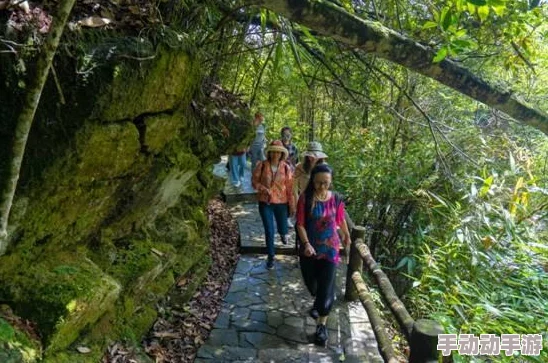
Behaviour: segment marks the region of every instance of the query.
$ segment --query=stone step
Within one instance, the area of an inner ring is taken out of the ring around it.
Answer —
[[[223,199],[227,204],[232,205],[239,203],[249,203],[256,202],[256,190],[251,185],[251,173],[249,162],[244,170],[244,178],[240,186],[238,187],[233,186],[230,180],[229,174],[226,168],[227,156],[223,156],[220,163],[214,165],[213,174],[226,180],[221,194]]]
[[[233,205],[239,203],[248,203],[257,202],[256,192],[250,192],[246,193],[240,192],[233,192],[229,191],[225,188],[222,193],[222,199],[229,205]]]
[[[250,255],[255,254],[260,254],[267,255],[267,248],[264,246],[246,246],[240,245],[240,254],[246,254]],[[297,250],[293,247],[288,247],[281,245],[283,246],[275,246],[275,255],[280,255],[293,256],[297,255]]]

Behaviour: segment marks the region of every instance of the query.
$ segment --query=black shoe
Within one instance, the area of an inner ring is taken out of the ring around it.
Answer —
[[[320,316],[319,315],[318,311],[314,308],[313,308],[309,310],[309,316],[314,319],[316,319]]]
[[[268,259],[267,261],[266,268],[268,269],[272,269],[274,266],[274,260],[272,259]]]
[[[282,234],[281,239],[282,244],[287,245],[288,243],[288,237],[287,235],[283,235]]]
[[[315,340],[315,344],[320,346],[324,346],[325,347],[328,337],[328,335],[326,326],[322,324],[318,324],[316,329]]]

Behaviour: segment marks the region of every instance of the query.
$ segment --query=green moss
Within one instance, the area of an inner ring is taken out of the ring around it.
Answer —
[[[32,339],[25,333],[12,326],[4,319],[0,318],[0,362],[7,363],[19,363],[23,362],[25,363],[36,362],[40,358],[41,352],[41,348],[40,343]]]
[[[200,77],[197,66],[185,52],[159,49],[155,61],[144,65],[141,69],[136,70],[132,65],[120,65],[115,75],[110,92],[105,95],[99,103],[99,108],[96,112],[99,118],[106,121],[115,121],[134,118],[143,113],[156,113],[176,109],[179,104],[188,104]]]
[[[124,334],[121,334],[122,338],[137,342],[141,339],[151,327],[153,323],[157,318],[157,313],[156,308],[152,305],[140,305],[139,308],[134,311],[133,314],[128,310],[123,311],[126,313],[123,318],[125,322],[124,327]]]
[[[179,130],[187,131],[188,123],[185,119],[185,115],[181,113],[178,113],[173,115],[164,114],[146,118],[145,122],[146,126],[146,138],[145,142],[150,152],[156,154],[162,151],[167,143],[179,136]]]
[[[112,243],[103,244],[100,249],[92,254],[92,259],[97,262],[101,269],[121,283],[128,290],[132,289],[134,285],[139,284],[143,278],[144,275],[156,270],[161,269],[156,275],[168,266],[173,264],[171,260],[175,254],[175,250],[172,245],[161,242],[153,242],[149,240],[145,240],[125,239]],[[153,280],[154,276],[150,278]]]
[[[138,342],[156,318],[155,304],[171,289],[178,275],[187,274],[193,279],[188,291],[189,296],[201,282],[209,264],[207,236],[208,221],[204,211],[208,199],[218,189],[208,170],[224,146],[242,137],[239,121],[223,126],[229,130],[231,141],[224,140],[219,119],[194,119],[189,105],[200,79],[197,63],[182,52],[160,50],[154,60],[138,68],[128,64],[119,64],[116,71],[106,72],[99,88],[97,82],[87,91],[101,102],[84,106],[87,111],[58,117],[64,108],[48,108],[43,111],[43,120],[51,120],[53,129],[41,128],[44,133],[34,135],[31,151],[25,158],[25,177],[29,182],[19,189],[10,221],[12,244],[8,254],[0,258],[0,300],[9,301],[21,316],[36,322],[47,347],[45,361],[50,362],[98,362],[106,345],[113,340],[124,338]],[[139,134],[132,120],[144,114],[147,128],[145,141],[153,155],[140,152]],[[93,353],[85,355],[74,351],[78,344],[90,347]],[[43,158],[40,149],[56,149]],[[62,140],[62,147],[48,144]],[[219,131],[214,138],[208,133],[212,130]],[[69,78],[60,73],[60,80]],[[68,95],[72,89],[63,87]]]
[[[209,255],[204,255],[202,259],[197,263],[192,266],[187,272],[189,283],[185,286],[184,290],[179,290],[173,291],[171,295],[171,299],[172,303],[176,303],[181,305],[189,301],[203,281],[206,276],[209,269],[211,265],[211,259]]]
[[[19,272],[7,283],[3,287],[3,298],[14,302],[13,307],[18,314],[36,322],[47,346],[47,350],[54,351],[65,348],[75,340],[82,329],[96,321],[106,310],[112,306],[120,291],[119,284],[106,275],[91,261],[76,254],[64,253],[34,264]]]
[[[100,258],[99,264],[103,270],[121,281],[125,287],[123,294],[112,311],[108,312],[90,332],[89,339],[94,342],[101,341],[106,337],[121,338],[138,341],[145,332],[149,329],[156,317],[155,303],[168,292],[175,282],[175,276],[186,273],[207,256],[207,241],[197,238],[188,241],[176,250],[173,245],[154,239],[116,241],[117,249],[113,249],[115,244],[110,244],[110,253],[105,245],[104,249],[95,253],[92,258]]]
[[[81,186],[77,185],[61,186],[53,182],[34,192],[30,197],[17,200],[12,227],[17,226],[24,235],[24,239],[17,245],[17,249],[21,251],[29,250],[46,244],[49,249],[59,250],[86,236],[97,227],[108,216],[116,201],[116,192],[121,181],[98,183]],[[0,270],[7,266],[0,266]],[[25,262],[20,260],[16,263]]]
[[[132,123],[103,125],[90,124],[76,136],[76,154],[77,160],[74,167],[75,178],[77,183],[88,183],[98,180],[104,180],[122,176],[128,173],[132,165],[135,161],[140,149],[139,136],[137,129]]]
[[[177,137],[165,147],[164,151],[157,158],[157,162],[147,176],[135,182],[132,186],[131,191],[128,195],[131,202],[126,204],[123,212],[118,214],[108,227],[103,228],[103,233],[109,238],[115,240],[129,234],[133,229],[151,229],[151,221],[161,217],[171,209],[177,206],[181,200],[181,196],[189,196],[185,200],[188,209],[195,208],[203,209],[206,202],[202,198],[196,199],[202,193],[195,190],[203,188],[198,180],[196,175],[201,168],[200,160],[190,152],[184,141]]]

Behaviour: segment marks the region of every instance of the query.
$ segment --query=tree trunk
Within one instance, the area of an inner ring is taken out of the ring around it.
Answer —
[[[46,39],[41,52],[38,57],[37,62],[36,73],[29,85],[27,94],[17,121],[12,149],[12,160],[7,175],[7,181],[1,195],[0,216],[0,256],[4,253],[7,247],[8,236],[7,232],[8,220],[19,176],[21,166],[29,133],[40,98],[45,83],[64,28],[75,1],[76,0],[61,0],[58,6],[57,13],[52,23],[50,31]]]
[[[528,105],[509,90],[494,86],[483,80],[467,69],[448,59],[442,61],[438,63],[432,63],[435,53],[433,49],[418,43],[384,26],[378,22],[362,19],[346,11],[332,2],[316,0],[253,0],[253,4],[267,8],[286,17],[291,20],[306,26],[323,35],[330,37],[335,40],[360,49],[368,53],[372,53],[433,79],[487,105],[504,112],[522,123],[536,128],[548,135],[548,115],[544,112]]]

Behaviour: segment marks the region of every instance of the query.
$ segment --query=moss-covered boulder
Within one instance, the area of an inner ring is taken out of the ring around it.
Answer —
[[[18,315],[36,322],[44,345],[46,362],[97,362],[108,343],[121,338],[138,342],[156,319],[155,303],[168,293],[178,276],[187,274],[193,278],[191,286],[197,288],[209,265],[208,223],[205,211],[206,203],[220,187],[211,173],[213,163],[232,146],[248,139],[251,131],[249,111],[245,104],[235,102],[221,103],[217,95],[203,88],[200,60],[179,48],[157,46],[154,57],[145,61],[126,59],[101,63],[93,73],[82,76],[75,75],[76,61],[66,54],[56,56],[58,83],[47,83],[29,138],[20,180],[9,223],[9,247],[5,255],[0,256],[0,301],[7,301]],[[0,112],[4,117],[0,122],[0,177],[5,173],[10,156],[9,139],[15,122],[21,94],[0,90]],[[12,84],[18,76],[0,54],[0,84]],[[91,351],[85,355],[76,350],[81,345]],[[59,101],[59,89],[64,93],[65,103]]]
[[[50,256],[21,270],[18,266],[12,266],[18,271],[10,271],[11,280],[4,282],[2,288],[4,295],[9,295],[14,307],[20,315],[31,317],[36,322],[41,333],[45,338],[46,350],[55,351],[68,347],[78,336],[80,331],[94,322],[108,310],[112,308],[119,295],[121,288],[119,283],[101,270],[94,262],[74,252]]]

